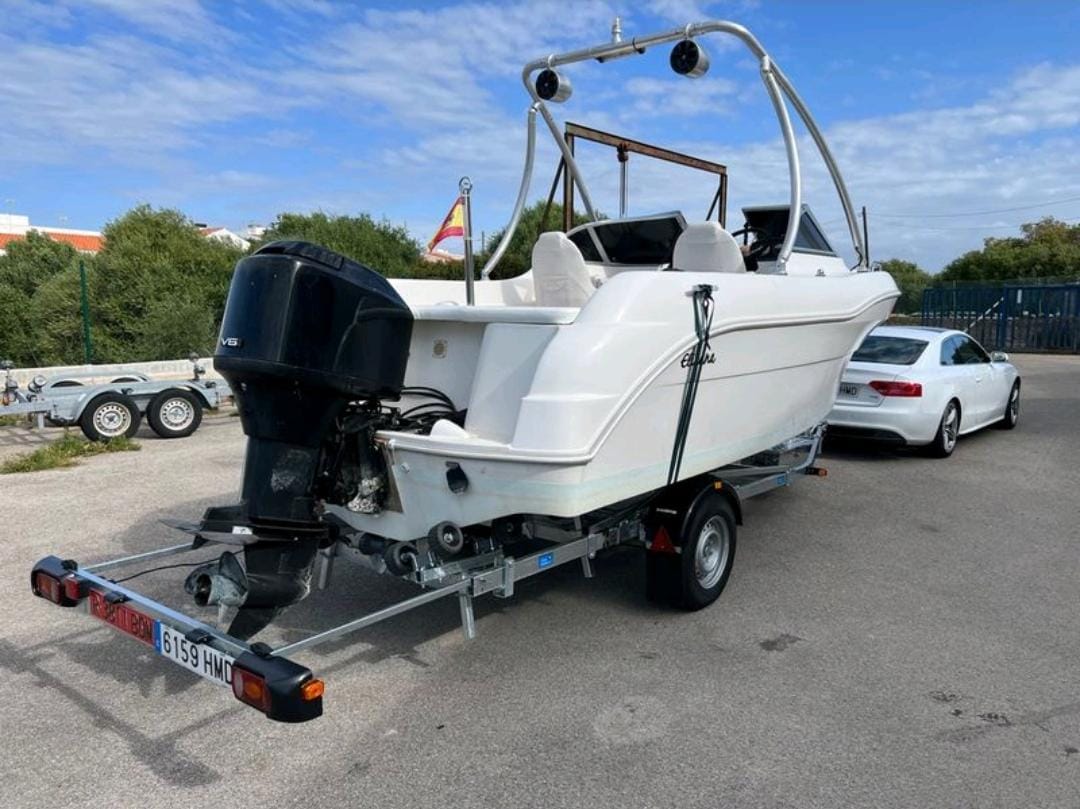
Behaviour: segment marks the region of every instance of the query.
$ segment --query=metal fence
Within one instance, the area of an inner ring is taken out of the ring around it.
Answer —
[[[988,349],[1015,351],[1080,353],[1080,282],[1033,285],[1017,283],[990,284],[926,288],[923,294],[921,319],[922,325],[965,330]]]

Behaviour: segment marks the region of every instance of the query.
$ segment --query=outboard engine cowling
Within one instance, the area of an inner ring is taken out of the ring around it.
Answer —
[[[348,401],[398,398],[403,383],[412,328],[412,312],[385,278],[369,268],[323,248],[305,242],[273,242],[238,263],[230,287],[215,364],[235,394],[245,434],[248,438],[241,503],[252,526],[274,527],[308,523],[314,520],[312,486],[321,447]]]
[[[200,604],[240,607],[229,632],[245,639],[262,629],[286,607],[307,596],[317,547],[331,538],[316,512],[316,502],[333,490],[346,443],[346,410],[361,401],[377,413],[380,400],[399,398],[403,384],[412,329],[412,312],[385,278],[369,268],[310,243],[285,241],[268,244],[238,263],[232,279],[214,364],[232,388],[248,440],[239,505],[209,509],[203,517],[202,530],[228,533],[244,546],[244,570],[230,553],[193,571],[184,585]]]

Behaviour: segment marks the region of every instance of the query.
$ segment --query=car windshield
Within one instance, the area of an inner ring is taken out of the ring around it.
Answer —
[[[869,335],[852,356],[852,361],[875,363],[906,365],[912,365],[918,360],[929,342],[909,338],[879,335]]]

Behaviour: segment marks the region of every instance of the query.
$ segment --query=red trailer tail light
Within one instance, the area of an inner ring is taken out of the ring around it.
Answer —
[[[74,574],[70,574],[62,579],[62,583],[65,596],[68,600],[77,602],[80,601],[87,595],[88,589],[84,582],[80,581]]]
[[[923,392],[922,383],[907,381],[886,381],[876,380],[868,383],[870,387],[882,396],[901,397],[921,397]]]
[[[57,579],[44,572],[38,571],[35,575],[33,581],[33,591],[35,595],[46,599],[56,604],[63,604],[64,596],[64,591],[61,582]]]
[[[273,655],[269,648],[262,644],[253,644],[253,651],[241,653],[232,666],[232,688],[234,696],[240,701],[257,709],[273,720],[287,722],[301,722],[316,718],[322,714],[325,686],[322,680],[315,678],[310,670],[285,658]]]
[[[232,685],[234,696],[241,701],[265,713],[270,709],[270,693],[264,678],[260,676],[234,665],[233,670],[233,680]]]
[[[88,585],[78,579],[73,573],[77,568],[77,564],[70,560],[62,560],[54,556],[48,556],[38,561],[31,570],[30,579],[33,594],[63,607],[74,607],[87,595]]]

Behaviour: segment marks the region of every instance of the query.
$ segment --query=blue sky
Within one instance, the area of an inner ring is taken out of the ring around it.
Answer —
[[[857,204],[869,206],[874,258],[904,257],[934,271],[987,236],[1014,234],[1017,224],[1048,215],[1080,222],[1080,5],[1074,2],[1000,3],[837,2],[531,1],[520,3],[337,3],[326,0],[267,0],[233,3],[192,0],[6,0],[0,52],[0,206],[44,225],[97,228],[138,202],[179,208],[197,221],[237,228],[270,221],[281,211],[367,212],[403,224],[425,242],[447,211],[461,174],[473,177],[476,231],[498,229],[509,214],[521,172],[527,99],[519,79],[521,65],[537,56],[607,40],[612,16],[621,15],[626,38],[706,18],[729,18],[749,26],[794,82],[827,134]],[[736,41],[707,40],[713,68],[697,82],[675,77],[667,67],[667,48],[606,65],[587,63],[570,70],[575,94],[555,115],[723,162],[730,172],[729,226],[739,223],[738,206],[786,201],[786,169],[775,123],[754,64]],[[631,164],[630,212],[636,214],[681,208],[693,219],[704,217],[712,188],[704,176],[635,159]],[[617,170],[613,155],[586,145],[581,162],[600,208],[615,213]],[[828,227],[840,217],[820,162],[804,147],[808,200]],[[557,158],[542,129],[531,197],[546,195]],[[843,232],[826,227],[839,243]]]

